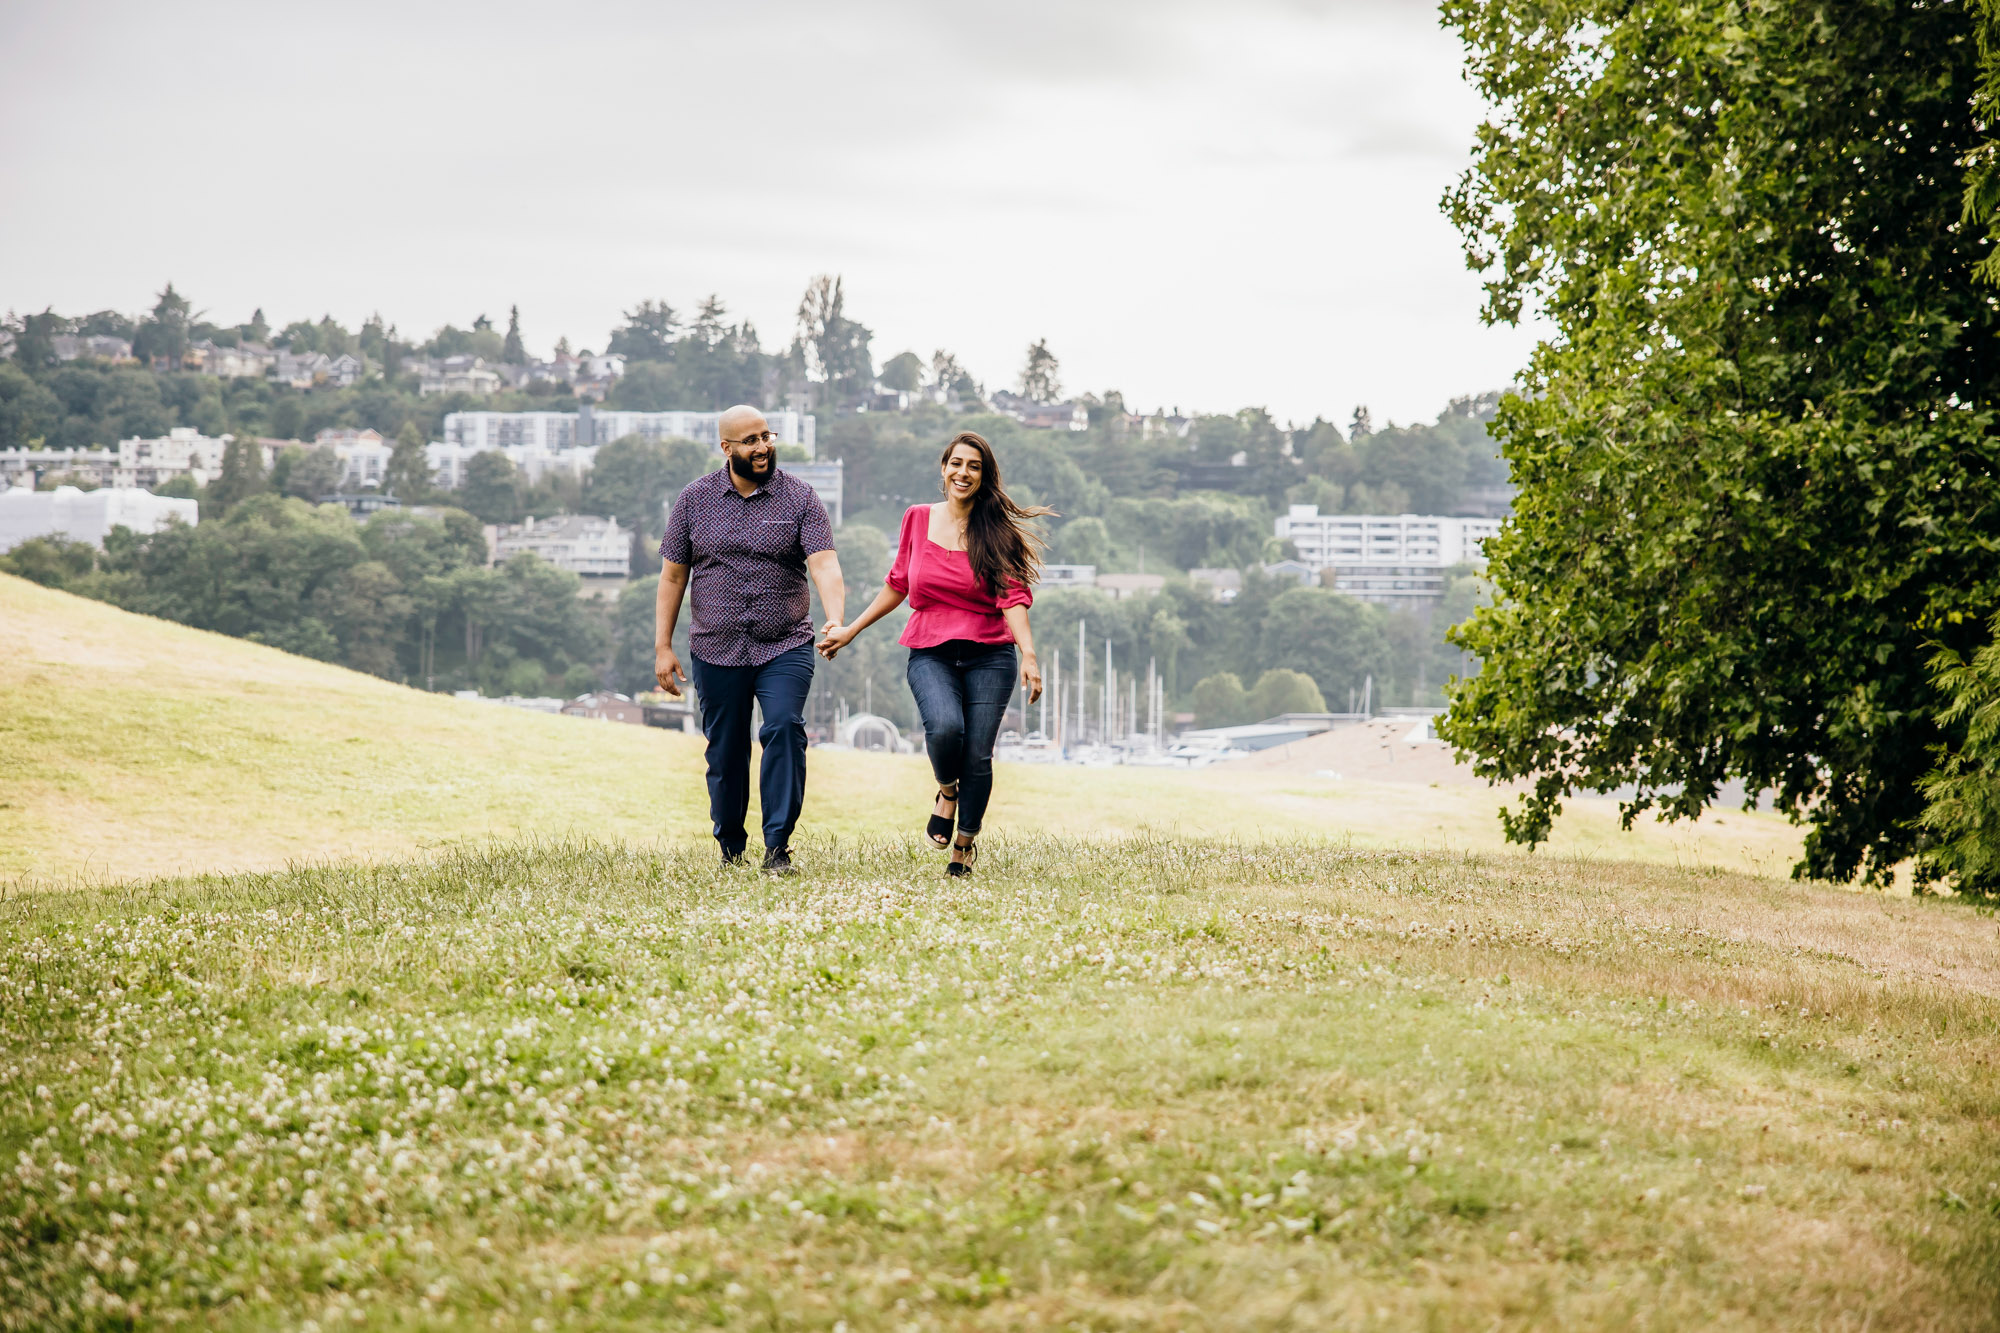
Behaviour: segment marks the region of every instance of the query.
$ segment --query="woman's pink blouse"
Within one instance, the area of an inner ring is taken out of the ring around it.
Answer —
[[[1018,581],[1011,582],[997,598],[989,595],[974,574],[967,553],[942,547],[929,539],[930,505],[914,505],[904,515],[896,558],[886,580],[888,586],[906,595],[913,612],[898,642],[910,648],[931,647],[954,639],[995,644],[1014,642],[1001,611],[1009,608],[1032,605],[1032,591]]]

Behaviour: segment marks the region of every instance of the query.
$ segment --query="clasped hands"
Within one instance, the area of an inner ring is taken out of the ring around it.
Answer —
[[[846,625],[837,619],[829,619],[823,632],[824,636],[816,646],[821,656],[830,661],[858,634],[859,628]]]

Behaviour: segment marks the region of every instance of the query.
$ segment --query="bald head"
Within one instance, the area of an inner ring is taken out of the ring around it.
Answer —
[[[718,423],[721,448],[728,462],[733,484],[743,495],[768,481],[772,477],[776,456],[776,442],[770,436],[766,420],[761,410],[745,405],[737,405],[722,412]]]
[[[751,435],[760,434],[767,429],[766,419],[760,410],[752,406],[739,404],[726,409],[719,418],[719,433],[723,441],[737,441]]]

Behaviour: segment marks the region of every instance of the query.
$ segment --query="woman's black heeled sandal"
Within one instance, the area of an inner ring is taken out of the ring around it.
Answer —
[[[957,801],[956,786],[950,794],[941,786],[937,792],[935,800],[951,801],[954,812],[951,816],[944,816],[933,813],[928,820],[926,831],[927,835],[934,845],[942,849],[950,847],[955,827],[955,814]]]
[[[947,872],[950,877],[963,877],[972,875],[972,867],[977,858],[976,842],[968,840],[957,844],[956,848],[962,855],[962,859],[948,863]]]

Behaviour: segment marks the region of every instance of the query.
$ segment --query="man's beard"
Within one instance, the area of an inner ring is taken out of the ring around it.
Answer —
[[[747,480],[760,481],[768,479],[775,460],[767,454],[761,467],[750,457],[731,454],[730,459],[730,467],[734,474]]]

